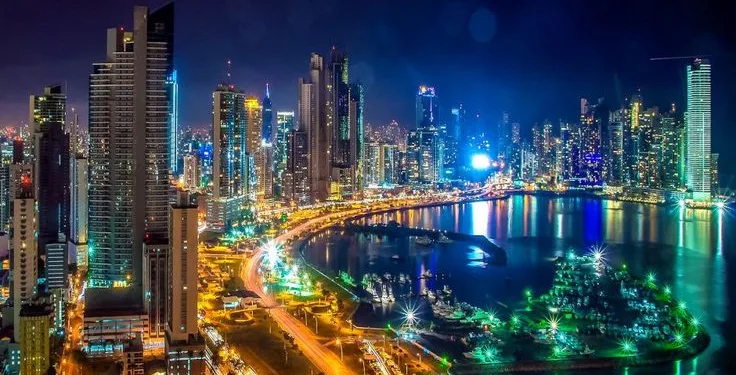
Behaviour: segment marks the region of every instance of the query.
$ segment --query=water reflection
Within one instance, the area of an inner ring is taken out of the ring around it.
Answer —
[[[632,272],[643,275],[652,269],[664,285],[670,285],[674,294],[685,302],[695,315],[700,317],[711,335],[712,341],[707,351],[697,359],[651,368],[620,369],[614,373],[637,374],[726,373],[716,354],[734,347],[734,333],[726,334],[726,330],[735,325],[733,312],[729,315],[729,299],[735,292],[728,282],[729,271],[733,272],[734,252],[736,248],[734,213],[703,210],[692,210],[677,206],[667,207],[581,198],[567,198],[523,196],[513,196],[506,200],[426,208],[382,215],[374,221],[396,220],[404,225],[442,229],[489,236],[508,250],[509,264],[502,269],[484,266],[483,253],[471,248],[458,249],[463,256],[457,257],[447,252],[416,249],[413,243],[386,241],[374,238],[349,241],[331,247],[329,257],[322,253],[320,264],[329,267],[351,267],[357,275],[370,267],[382,267],[397,270],[405,266],[386,262],[387,257],[399,251],[406,251],[411,274],[420,275],[426,270],[433,272],[449,271],[466,279],[466,284],[455,288],[459,300],[480,299],[486,304],[510,296],[517,296],[528,283],[541,290],[552,272],[547,259],[562,254],[569,245],[581,248],[592,244],[605,243],[609,245],[609,256],[614,264],[626,262]],[[346,254],[337,249],[350,248],[347,252],[353,260],[344,264]],[[372,265],[363,263],[364,250]],[[434,287],[423,284],[416,287]],[[458,276],[451,282],[458,283]]]

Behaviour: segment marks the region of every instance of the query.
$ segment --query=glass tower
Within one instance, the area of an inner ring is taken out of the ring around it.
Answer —
[[[692,191],[694,201],[706,201],[711,199],[711,66],[708,60],[696,59],[692,65],[688,65],[686,70],[687,80],[687,113],[686,132],[687,144],[686,165],[687,187]]]

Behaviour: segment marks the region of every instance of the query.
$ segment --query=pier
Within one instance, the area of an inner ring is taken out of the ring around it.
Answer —
[[[490,239],[482,235],[473,235],[462,233],[423,228],[407,227],[401,225],[394,221],[392,221],[387,224],[360,224],[353,221],[345,221],[343,228],[346,232],[356,232],[376,234],[391,237],[407,237],[411,236],[420,237],[426,237],[430,239],[435,243],[443,236],[450,240],[472,244],[478,247],[486,253],[490,255],[490,264],[497,265],[505,265],[507,262],[507,256],[505,250],[491,241]]]

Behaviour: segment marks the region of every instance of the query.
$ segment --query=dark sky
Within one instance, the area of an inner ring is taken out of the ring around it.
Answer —
[[[736,168],[728,165],[736,153],[726,147],[736,133],[726,107],[736,95],[736,32],[729,31],[730,13],[714,1],[500,1],[496,2],[411,0],[374,1],[332,0],[300,1],[210,0],[179,0],[176,5],[175,63],[179,71],[181,96],[181,124],[204,127],[210,120],[212,90],[225,74],[225,60],[233,60],[233,82],[259,97],[269,81],[275,110],[293,110],[296,106],[297,78],[306,74],[310,52],[328,53],[332,44],[349,52],[352,78],[360,78],[366,85],[366,118],[369,123],[385,123],[395,118],[403,125],[413,124],[415,88],[420,84],[435,85],[444,111],[460,101],[494,125],[504,109],[525,126],[546,119],[576,119],[580,97],[606,97],[612,107],[617,107],[621,97],[640,87],[646,105],[664,106],[673,101],[684,108],[684,70],[688,60],[650,62],[652,56],[709,55],[713,66],[713,152],[721,152],[724,172],[732,174]],[[133,4],[160,6],[162,1],[39,0],[31,1],[0,0],[0,119],[2,125],[19,123],[27,118],[27,96],[50,83],[67,82],[70,104],[86,113],[87,79],[92,63],[104,59],[105,28],[131,25]]]

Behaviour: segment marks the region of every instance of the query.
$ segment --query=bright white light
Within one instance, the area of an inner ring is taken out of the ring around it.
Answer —
[[[491,165],[491,161],[490,159],[487,155],[483,154],[476,154],[472,156],[471,163],[472,168],[478,170],[485,170],[489,169]]]
[[[678,205],[681,207],[685,207],[686,203],[685,200],[679,200]]]
[[[719,209],[722,209],[726,206],[725,205],[723,201],[720,201],[716,203],[716,207]]]
[[[403,316],[403,321],[406,326],[413,326],[418,323],[419,319],[418,314],[418,306],[408,303],[402,308],[401,312]]]

